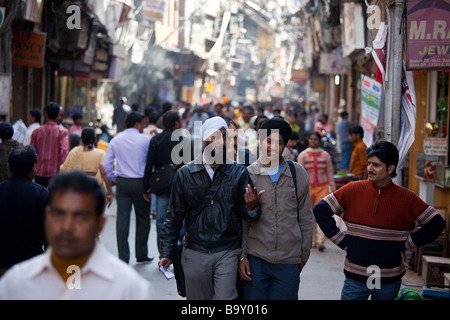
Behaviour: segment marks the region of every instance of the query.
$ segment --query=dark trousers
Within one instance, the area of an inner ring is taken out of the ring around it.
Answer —
[[[129,262],[130,254],[128,239],[130,224],[130,216],[133,205],[136,217],[136,228],[135,249],[136,259],[145,259],[148,255],[148,241],[150,229],[150,204],[143,197],[144,191],[143,178],[128,178],[118,177],[116,180],[117,217],[116,224],[116,233],[119,258],[127,263]]]

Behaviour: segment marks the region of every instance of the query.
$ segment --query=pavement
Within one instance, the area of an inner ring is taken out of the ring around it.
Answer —
[[[309,261],[304,268],[300,277],[299,300],[339,300],[343,283],[345,278],[343,271],[345,252],[335,245],[326,238],[325,249],[322,253],[315,248],[312,249]],[[129,242],[130,248],[130,266],[134,268],[137,272],[152,283],[158,300],[185,300],[185,298],[180,297],[177,292],[175,278],[167,280],[158,269],[158,262],[159,254],[157,250],[156,237],[156,220],[151,218],[151,226],[148,245],[149,251],[149,256],[155,257],[152,262],[145,264],[136,264],[134,247],[135,231],[135,216],[133,211],[131,215],[130,224]],[[100,242],[108,251],[117,256],[116,234],[115,230],[116,216],[116,202],[115,198],[110,208],[107,208],[105,213],[107,220],[104,228],[100,236]],[[413,288],[421,292],[424,282],[420,275],[408,269],[402,280],[402,287]],[[169,270],[174,272],[172,265]]]

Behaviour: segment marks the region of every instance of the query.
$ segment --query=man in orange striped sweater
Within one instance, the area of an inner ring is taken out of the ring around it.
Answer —
[[[314,213],[318,224],[328,238],[347,252],[344,267],[345,279],[341,296],[341,300],[361,299],[386,300],[395,298],[401,286],[401,279],[405,272],[401,252],[407,249],[412,249],[427,244],[437,238],[445,228],[446,222],[435,209],[424,202],[414,192],[393,183],[391,178],[395,177],[399,156],[397,148],[390,142],[378,141],[366,150],[368,161],[367,171],[368,179],[349,183],[320,201],[314,208]],[[333,214],[340,216],[345,222],[348,230],[346,234],[340,231],[335,222]],[[413,233],[416,225],[421,227]]]

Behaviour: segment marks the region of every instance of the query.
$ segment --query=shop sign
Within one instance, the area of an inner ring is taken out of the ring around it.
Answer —
[[[44,3],[44,1],[40,0],[26,0],[24,6],[22,6],[22,11],[23,19],[26,20],[40,24],[42,20],[42,15]]]
[[[90,70],[103,72],[108,71],[109,63],[109,55],[107,50],[101,48],[97,48],[95,52],[94,59],[92,66]]]
[[[305,83],[308,81],[310,74],[309,76],[309,71],[305,69],[292,69],[291,76],[292,74],[290,81],[298,83]]]
[[[59,63],[59,71],[71,71],[85,73],[89,73],[90,71],[90,66],[80,61],[76,60],[60,60]]]
[[[30,32],[25,32],[14,30],[13,35],[12,60],[12,64],[25,66],[37,68],[42,68],[45,54],[46,33]]]
[[[423,145],[423,150],[425,155],[432,156],[446,156],[447,154],[448,147],[446,138],[424,138]]]
[[[346,73],[351,70],[349,65],[341,64],[338,62],[341,60],[338,60],[335,53],[321,53],[320,56],[319,73],[322,74],[342,74]]]
[[[362,10],[362,7],[360,3],[353,2],[343,3],[343,8],[341,20],[343,21],[342,43],[343,53],[344,56],[349,56],[355,51],[365,48],[364,34],[365,28],[361,26],[365,26]]]
[[[448,17],[450,10],[450,0],[411,0],[407,2],[407,47],[407,70],[433,69],[450,68],[450,21]]]
[[[165,1],[163,0],[144,0],[143,15],[144,19],[146,19],[152,21],[162,21],[164,16],[165,6]]]
[[[375,128],[378,124],[381,97],[382,89],[381,84],[374,80],[366,76],[362,75],[361,84],[361,108],[362,110],[361,115],[362,127],[364,131],[364,135],[363,142],[368,146],[372,145],[374,136]]]

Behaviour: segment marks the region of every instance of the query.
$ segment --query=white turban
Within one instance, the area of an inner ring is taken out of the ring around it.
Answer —
[[[201,128],[202,140],[204,141],[208,139],[215,132],[221,129],[222,128],[228,129],[228,125],[224,119],[218,116],[216,116],[206,120],[202,125]]]

